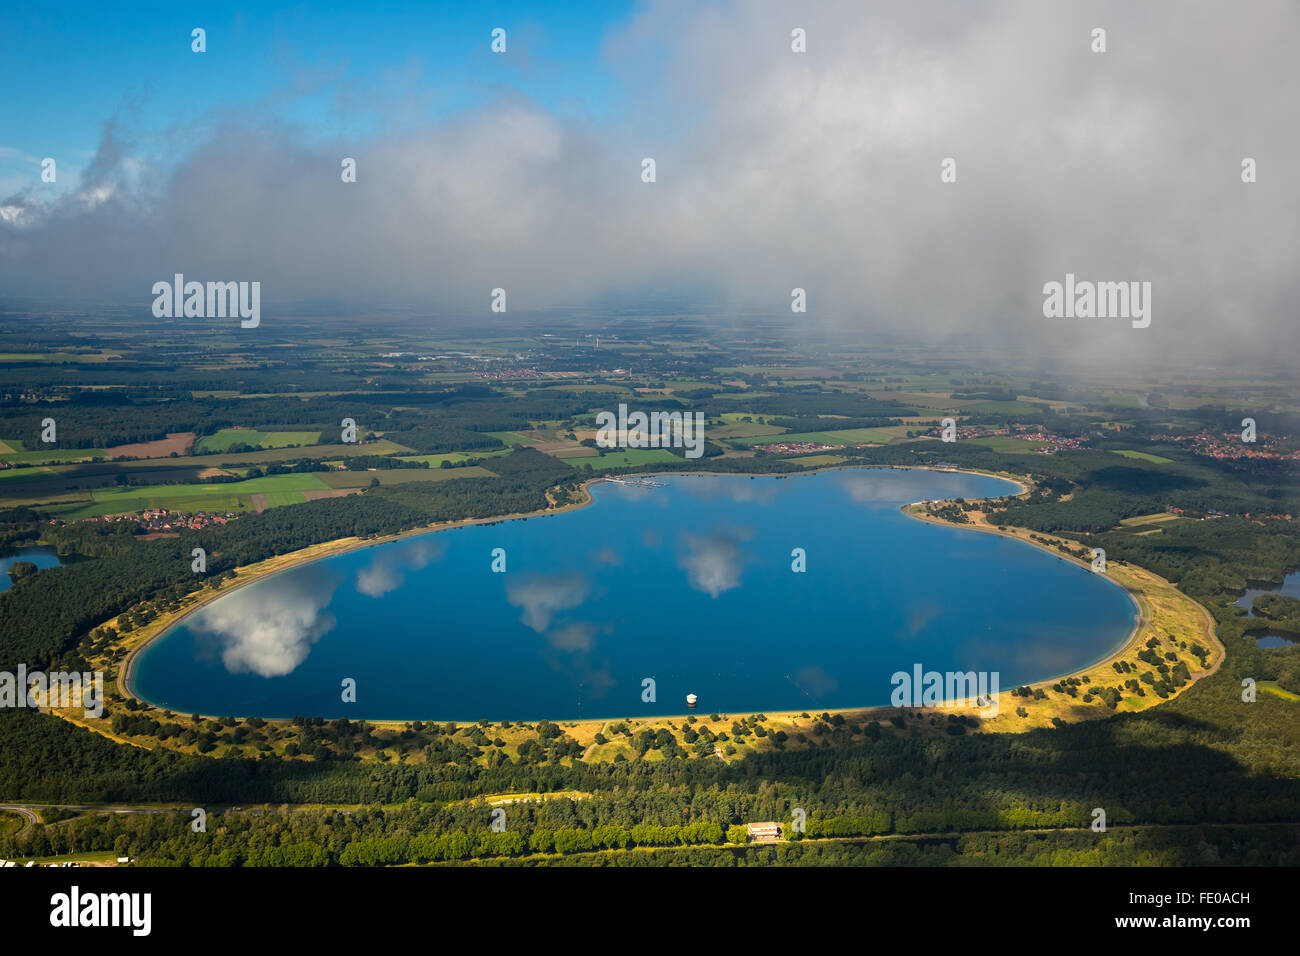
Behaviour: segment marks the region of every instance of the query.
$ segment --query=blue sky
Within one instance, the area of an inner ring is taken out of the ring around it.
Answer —
[[[1196,342],[1209,355],[1267,340],[1295,342],[1300,183],[1291,173],[1300,144],[1294,104],[1300,101],[1300,7],[1293,3],[1226,5],[1209,0],[1075,0],[1057,5],[1025,0],[817,0],[618,0],[612,3],[427,3],[272,7],[5,5],[0,28],[0,297],[84,297],[150,309],[152,283],[176,275],[263,282],[264,315],[296,302],[328,302],[360,312],[374,302],[401,302],[428,316],[485,314],[492,289],[509,289],[511,311],[715,304],[758,315],[789,311],[793,289],[805,289],[810,324],[894,329],[938,342],[980,334],[1134,361]],[[1128,322],[1067,326],[1043,321],[1043,287],[1070,274],[1092,281],[1152,282],[1156,318],[1137,340]],[[59,161],[57,184],[39,181],[43,156]],[[506,56],[489,51],[493,27],[508,31]],[[207,29],[207,53],[189,52],[193,27]],[[1107,52],[1091,48],[1098,24],[1110,31]],[[1258,163],[1258,180],[1243,181],[1243,159]],[[958,178],[941,180],[941,162],[952,157]],[[642,178],[645,159],[655,160],[658,178]],[[340,174],[355,159],[355,181]]]
[[[632,14],[632,0],[586,3],[561,0],[546,3],[186,4],[9,4],[0,19],[0,81],[7,92],[0,104],[0,192],[10,193],[39,178],[42,156],[59,159],[59,192],[70,188],[97,148],[105,121],[117,115],[130,128],[135,148],[158,156],[180,135],[190,145],[224,111],[263,111],[310,128],[321,137],[371,133],[378,114],[368,106],[377,95],[408,97],[407,121],[438,122],[508,91],[526,96],[550,112],[598,121],[620,100],[620,82],[602,50],[602,39]],[[508,54],[496,57],[488,48],[494,27],[507,30]],[[192,28],[207,30],[207,53],[190,50]]]

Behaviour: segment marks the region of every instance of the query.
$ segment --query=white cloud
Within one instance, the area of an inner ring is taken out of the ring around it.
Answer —
[[[787,314],[791,287],[807,288],[811,326],[909,334],[935,342],[1035,345],[1076,356],[1142,361],[1223,347],[1283,354],[1296,341],[1294,251],[1300,244],[1300,191],[1290,169],[1298,149],[1300,9],[1289,3],[1091,2],[1064,7],[1023,0],[877,5],[840,0],[795,11],[773,0],[744,3],[649,3],[606,43],[606,61],[625,78],[630,99],[599,122],[557,116],[510,92],[474,113],[423,128],[397,122],[365,141],[325,141],[264,115],[234,115],[172,169],[142,170],[111,123],[77,193],[0,226],[0,284],[18,294],[82,292],[136,296],[147,309],[149,282],[174,273],[259,278],[268,305],[302,296],[362,302],[374,296],[486,313],[489,289],[507,287],[512,310],[639,298],[649,290],[707,294],[718,304]],[[1138,334],[1124,322],[1045,320],[1041,285],[1068,272],[1087,278],[1149,280],[1155,286],[1153,327]],[[1088,33],[1099,23],[1108,28],[1109,53],[1091,54]],[[358,158],[358,183],[338,182],[342,156]],[[1243,156],[1259,160],[1259,183],[1240,183]],[[807,29],[808,53],[789,52],[789,29]],[[939,183],[939,162],[957,159],[958,183]],[[658,183],[640,182],[640,159],[658,160]]]

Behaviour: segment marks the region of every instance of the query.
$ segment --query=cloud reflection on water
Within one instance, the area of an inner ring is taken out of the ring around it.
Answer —
[[[519,576],[508,581],[506,585],[507,600],[513,605],[524,608],[520,621],[540,634],[549,628],[551,620],[557,612],[579,606],[590,595],[591,585],[586,576],[578,572],[565,572],[548,575],[538,574]]]
[[[686,549],[678,558],[679,567],[687,571],[688,582],[692,588],[716,598],[722,593],[740,586],[744,556],[739,543],[753,537],[753,529],[741,527],[727,530],[718,530],[707,536],[699,536],[685,531],[679,536]]]
[[[221,662],[230,674],[251,673],[268,678],[289,675],[307,658],[312,645],[337,624],[335,616],[325,610],[332,598],[338,583],[309,565],[244,590],[230,599],[215,602],[194,618],[190,626],[192,632],[219,644]]]
[[[373,598],[378,598],[401,587],[405,580],[405,571],[422,569],[434,561],[441,560],[447,549],[446,539],[441,536],[430,536],[394,546],[391,550],[381,551],[369,565],[359,570],[356,575],[356,588],[358,592]]]

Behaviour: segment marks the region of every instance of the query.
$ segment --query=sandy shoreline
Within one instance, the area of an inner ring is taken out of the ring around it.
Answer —
[[[581,486],[584,499],[560,507],[509,515],[460,520],[416,528],[375,539],[344,538],[315,545],[238,570],[236,582],[204,596],[192,606],[151,624],[151,633],[130,649],[118,670],[117,685],[120,694],[134,698],[158,710],[170,709],[139,696],[130,683],[137,657],[191,615],[215,599],[286,570],[321,559],[410,538],[470,526],[562,514],[592,505],[595,500],[589,486],[610,479],[603,476],[584,480]],[[998,498],[1020,497],[1030,492],[1026,482],[1010,475],[966,469],[916,466],[836,464],[794,473],[768,474],[698,471],[639,473],[625,477],[637,478],[688,476],[779,478],[839,470],[863,470],[878,469],[935,471],[997,478],[1014,484],[1020,490]],[[1028,685],[1032,687],[1049,686],[1061,680],[1106,666],[1131,651],[1150,615],[1140,595],[1112,578],[1111,583],[1125,591],[1137,610],[1133,629],[1112,652],[1090,665]],[[921,502],[902,504],[899,509],[910,517],[933,524],[989,532],[1018,540],[1056,557],[1087,567],[1087,563],[1010,531],[1001,531],[994,527],[947,522],[931,516],[912,513],[911,508]],[[828,712],[846,714],[891,713],[895,707],[877,706],[843,708]],[[625,716],[583,717],[565,724],[602,724],[612,720],[641,719]],[[405,720],[366,720],[376,726],[399,726],[422,717]],[[1211,673],[1222,663],[1224,651],[1210,627],[1209,636],[1219,654]],[[688,711],[678,715],[655,715],[654,721],[683,719],[697,712]],[[465,718],[459,722],[473,723],[480,718]],[[963,708],[948,708],[950,712],[961,713]],[[787,712],[762,711],[776,716]],[[218,715],[199,715],[211,719]]]

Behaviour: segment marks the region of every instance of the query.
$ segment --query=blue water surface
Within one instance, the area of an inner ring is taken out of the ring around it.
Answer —
[[[45,569],[62,565],[54,549],[43,546],[32,546],[18,549],[0,556],[0,593],[8,590],[13,584],[8,572],[11,565],[18,562],[27,561],[36,565],[38,569]]]
[[[1255,598],[1263,594],[1276,593],[1292,597],[1300,598],[1300,572],[1294,572],[1285,576],[1281,585],[1275,588],[1255,589],[1248,589],[1235,604],[1248,608],[1248,617],[1255,618],[1253,607]],[[1256,637],[1258,646],[1262,648],[1291,646],[1295,642],[1290,636],[1275,634],[1258,634]]]
[[[900,512],[899,504],[924,499],[1014,494],[1017,486],[992,477],[911,469],[847,469],[794,477],[658,476],[656,488],[595,483],[592,506],[567,513],[426,534],[322,559],[233,590],[186,618],[139,656],[132,683],[142,698],[181,713],[383,719],[524,720],[683,714],[686,694],[696,693],[702,713],[845,708],[888,704],[896,671],[996,671],[1002,689],[1062,674],[1102,659],[1128,637],[1136,608],[1125,592],[1105,577],[1011,538],[921,522]],[[344,679],[356,680],[356,703],[341,700]],[[491,571],[495,548],[505,549],[506,573]],[[796,547],[806,554],[806,572],[792,571]],[[644,701],[646,678],[654,680],[655,700]]]

